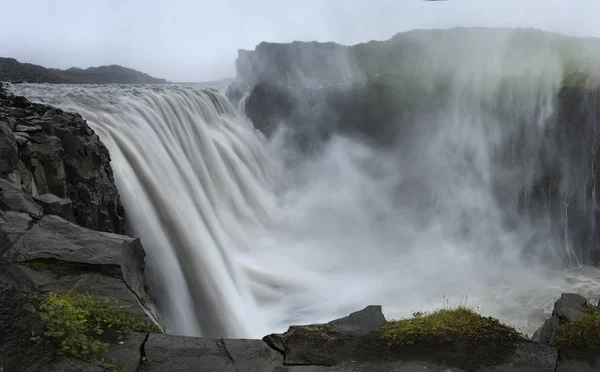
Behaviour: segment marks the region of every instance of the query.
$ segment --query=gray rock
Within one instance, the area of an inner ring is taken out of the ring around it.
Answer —
[[[89,294],[100,300],[107,299],[116,300],[119,305],[129,307],[128,311],[142,316],[146,315],[144,309],[138,305],[138,299],[134,293],[129,289],[122,278],[117,277],[89,270],[85,267],[80,267],[63,262],[59,263],[51,262],[44,262],[43,264],[36,265],[35,269],[24,265],[19,265],[20,269],[29,277],[39,291],[45,292],[68,293],[66,292]]]
[[[32,133],[37,132],[41,132],[43,129],[41,125],[24,125],[20,124],[16,126],[15,131],[18,132],[28,132]]]
[[[352,313],[348,316],[329,322],[328,325],[337,332],[357,334],[366,334],[378,330],[387,322],[382,312],[382,306],[370,305],[362,310]]]
[[[83,228],[67,221],[57,216],[46,215],[28,229],[21,231],[19,239],[14,240],[8,257],[13,262],[21,262],[39,259],[51,259],[93,265],[119,266],[121,262],[121,255],[125,245],[132,243],[135,239],[108,233],[99,232]],[[1,224],[0,229],[5,228]]]
[[[6,177],[10,174],[13,181],[20,183],[25,190],[33,195],[53,194],[60,198],[71,199],[73,220],[79,225],[95,230],[119,233],[124,233],[124,212],[113,177],[108,150],[101,142],[99,138],[80,115],[65,112],[50,106],[29,102],[22,97],[10,96],[0,106],[0,177]],[[12,134],[16,130],[18,135]]]
[[[141,351],[148,335],[144,333],[130,333],[125,336],[125,339],[118,343],[110,345],[109,349],[104,356],[106,360],[110,361],[114,359],[118,364],[124,367],[120,370],[123,372],[134,372],[141,363],[140,356],[141,358]]]
[[[561,295],[560,299],[556,301],[554,305],[554,309],[552,315],[558,317],[561,325],[567,323],[576,321],[583,313],[587,304],[587,300],[583,297],[577,294],[571,293],[566,293]]]
[[[48,194],[39,195],[34,197],[35,201],[43,208],[45,214],[51,214],[59,216],[64,219],[71,222],[75,222],[72,211],[72,203],[70,199],[59,198],[57,195],[46,193]]]
[[[0,230],[9,238],[11,246],[2,252],[2,257],[14,263],[22,263],[34,260],[51,260],[63,262],[76,268],[75,273],[61,273],[60,279],[48,277],[48,273],[36,273],[25,271],[37,284],[45,288],[72,288],[76,282],[84,283],[83,289],[88,289],[99,295],[109,295],[130,305],[135,301],[156,324],[162,327],[158,312],[147,294],[144,276],[144,261],[145,255],[139,239],[87,229],[69,222],[57,216],[47,215],[35,222],[27,215],[14,212],[5,212],[0,223]],[[92,273],[77,277],[77,271],[101,273],[110,276],[103,279]]]
[[[43,323],[29,303],[27,294],[33,291],[32,285],[11,265],[0,263],[0,364],[5,372],[20,371],[24,372],[37,371],[45,371],[46,364],[54,359],[54,349],[50,342],[43,337],[37,340],[31,340],[32,337],[43,336],[44,330]]]
[[[204,338],[197,338],[166,335],[157,335],[151,334],[144,346],[146,360],[141,371],[148,372],[160,372],[164,371],[177,372],[184,372],[193,371],[197,372],[232,371],[264,372],[275,371],[282,371],[283,357],[259,340],[216,340]]]
[[[510,357],[507,361],[500,365],[480,368],[479,372],[528,372],[532,371],[541,372],[554,372],[556,366],[556,362],[558,358],[558,350],[552,347],[531,342],[521,342],[518,346],[514,353]]]
[[[0,208],[6,210],[28,213],[32,216],[41,217],[43,213],[42,207],[35,202],[32,197],[22,190],[20,186],[10,181],[4,179],[0,179]]]
[[[315,365],[305,366],[292,366],[287,369],[288,372],[325,372],[329,371],[342,372],[387,372],[391,371],[398,372],[414,372],[418,371],[429,372],[465,372],[464,370],[456,367],[452,367],[439,363],[434,363],[426,361],[419,361],[400,360],[396,361],[373,361],[367,362],[355,361],[347,361],[339,365],[329,366],[319,366]],[[558,355],[557,349],[546,346],[529,343],[522,343],[508,361],[500,365],[488,367],[482,367],[476,370],[479,372],[528,372],[532,371],[541,372],[553,372],[555,368]]]
[[[75,359],[69,359],[63,360],[52,364],[49,368],[46,368],[42,371],[49,372],[105,372],[105,369],[83,361]]]
[[[28,133],[20,132],[16,132],[18,133],[14,133],[15,139],[17,143],[19,146],[23,146],[24,145],[30,141],[30,137]]]
[[[0,121],[0,175],[4,175],[12,172],[16,167],[18,159],[19,161],[17,146],[15,138],[10,128],[5,123]]]
[[[61,197],[66,197],[66,177],[64,165],[62,161],[63,156],[63,152],[60,141],[57,137],[44,137],[48,141],[41,143],[35,139],[39,136],[31,136],[31,142],[28,142],[25,147],[21,152],[21,159],[25,165],[32,173],[37,190],[39,194],[51,193]],[[44,136],[42,133],[38,135]]]
[[[598,372],[600,369],[600,358],[594,361],[576,360],[571,360],[562,358],[564,359],[559,360],[555,372]]]
[[[398,372],[467,372],[458,368],[450,368],[446,366],[425,362],[404,361],[395,363],[391,362],[356,363],[350,363],[338,366],[324,367],[326,366],[294,366],[288,367],[281,372],[391,372],[389,371]]]
[[[283,340],[282,335],[278,334],[269,334],[271,335],[264,336],[262,339],[266,344],[274,350],[275,350],[283,354],[285,353],[285,344]]]
[[[545,344],[545,345],[549,344],[551,338],[555,332],[559,330],[560,326],[560,322],[558,316],[552,316],[551,318],[547,319],[543,325],[533,334],[532,340],[541,344]]]

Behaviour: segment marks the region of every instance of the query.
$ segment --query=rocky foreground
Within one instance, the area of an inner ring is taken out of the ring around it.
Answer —
[[[144,279],[144,251],[140,240],[124,236],[124,215],[113,180],[108,151],[81,116],[11,95],[0,89],[0,372],[65,371],[147,371],[277,371],[306,372],[329,371],[541,371],[598,371],[600,367],[600,311],[577,294],[564,294],[556,303],[552,316],[531,340],[492,318],[483,317],[466,308],[449,308],[399,321],[386,321],[380,306],[371,306],[330,323],[290,327],[286,333],[268,335],[261,340],[217,339],[185,337],[166,334]]]

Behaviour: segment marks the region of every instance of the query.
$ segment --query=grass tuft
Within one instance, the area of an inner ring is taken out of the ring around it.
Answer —
[[[430,312],[413,312],[413,317],[389,322],[383,327],[380,337],[387,340],[391,346],[396,345],[424,345],[454,343],[470,344],[490,342],[502,344],[512,343],[523,339],[523,336],[512,327],[502,324],[497,319],[490,317],[485,317],[477,313],[473,307],[463,304],[454,307],[446,306],[441,309]]]
[[[582,351],[600,351],[600,312],[596,307],[588,306],[581,317],[576,321],[565,324],[551,337],[550,344],[561,349],[576,349]]]

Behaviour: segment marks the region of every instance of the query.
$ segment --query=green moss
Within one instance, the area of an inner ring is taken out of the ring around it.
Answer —
[[[93,296],[85,294],[65,294],[49,293],[34,296],[33,300],[45,325],[45,335],[53,340],[59,355],[78,358],[89,362],[93,362],[110,371],[116,370],[116,365],[105,363],[102,357],[109,347],[108,342],[122,339],[125,333],[134,331],[139,332],[160,333],[160,329],[150,321],[138,315],[128,312],[126,306],[121,306],[114,300],[97,300]]]
[[[571,348],[586,351],[600,351],[600,312],[596,307],[588,306],[583,314],[577,321],[565,324],[554,334],[550,341],[550,345],[563,349],[567,349]]]
[[[445,308],[428,313],[414,313],[412,318],[405,319],[389,322],[383,327],[380,337],[389,341],[389,345],[409,345],[458,342],[463,343],[484,343],[491,340],[495,343],[510,343],[524,338],[513,328],[501,323],[496,319],[489,317],[483,317],[472,309],[462,305],[455,308]]]

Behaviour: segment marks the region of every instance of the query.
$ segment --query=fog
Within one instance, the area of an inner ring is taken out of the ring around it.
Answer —
[[[600,36],[600,24],[596,21],[600,10],[600,0],[546,0],[542,6],[538,0],[490,0],[477,2],[470,0],[454,0],[435,2],[412,0],[382,0],[378,1],[350,0],[308,0],[296,1],[254,0],[193,1],[189,0],[110,0],[93,2],[72,0],[2,0],[0,8],[0,56],[16,58],[21,61],[59,68],[96,66],[106,64],[121,64],[173,81],[210,81],[235,76],[234,60],[238,49],[253,49],[260,41],[287,42],[295,40],[335,41],[347,45],[375,39],[387,39],[397,32],[418,28],[447,28],[457,26],[532,27],[579,36]]]

